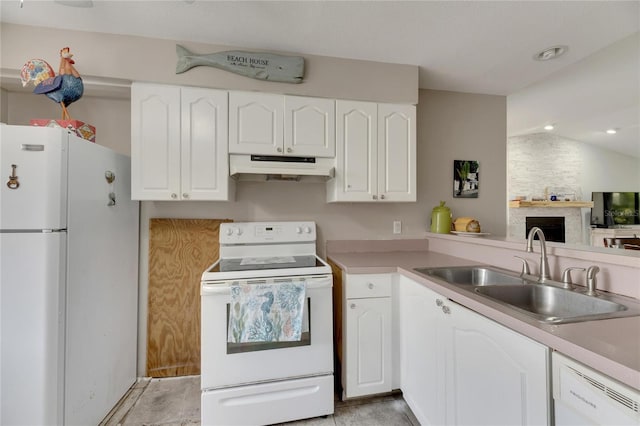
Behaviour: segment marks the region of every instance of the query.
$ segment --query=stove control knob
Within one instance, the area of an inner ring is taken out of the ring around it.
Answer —
[[[236,228],[235,230],[235,234],[239,236],[243,233],[242,232],[241,228]]]
[[[226,235],[231,236],[233,233],[233,229],[231,228],[227,228],[226,231]]]
[[[308,234],[312,233],[311,232],[311,228],[307,226],[307,227],[304,228],[304,232]]]
[[[302,232],[302,228],[300,227],[296,227],[295,231],[297,234],[301,234]]]

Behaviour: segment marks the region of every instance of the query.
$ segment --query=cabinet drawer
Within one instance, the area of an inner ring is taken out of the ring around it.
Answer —
[[[354,298],[385,297],[391,297],[391,274],[363,274],[361,275],[347,275],[346,282],[346,289],[345,293],[347,299]]]

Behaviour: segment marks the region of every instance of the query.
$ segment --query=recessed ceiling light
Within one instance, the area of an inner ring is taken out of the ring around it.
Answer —
[[[546,125],[542,128],[545,128],[543,129],[549,131],[554,129],[554,126],[550,124],[548,125]]]
[[[615,129],[607,129],[606,132],[607,134],[611,134],[612,135],[617,133],[617,130]]]
[[[554,46],[543,50],[537,53],[533,57],[533,59],[539,61],[546,61],[557,58],[562,55],[568,51],[568,46],[562,45],[557,45],[559,46]]]

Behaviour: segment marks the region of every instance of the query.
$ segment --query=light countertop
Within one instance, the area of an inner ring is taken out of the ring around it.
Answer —
[[[422,284],[445,297],[539,342],[640,391],[640,317],[632,317],[564,324],[549,324],[541,323],[528,316],[453,285],[432,281],[412,270],[418,267],[431,267],[476,265],[481,263],[466,259],[420,249],[413,251],[334,252],[329,248],[327,252],[327,258],[349,274],[380,273],[400,273]]]

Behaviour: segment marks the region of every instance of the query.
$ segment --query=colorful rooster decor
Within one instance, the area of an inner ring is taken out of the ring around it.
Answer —
[[[67,106],[81,98],[83,94],[84,88],[82,80],[79,74],[73,65],[75,63],[72,59],[73,55],[68,46],[60,50],[60,65],[57,77],[51,66],[45,61],[41,59],[32,59],[26,62],[21,71],[21,79],[23,87],[32,82],[36,86],[33,93],[40,94],[45,94],[47,97],[60,104],[62,108],[62,120],[70,120],[71,118],[67,110]]]

